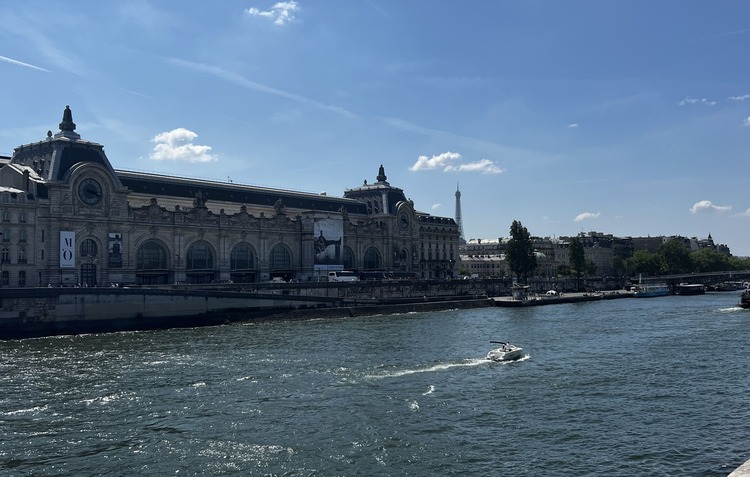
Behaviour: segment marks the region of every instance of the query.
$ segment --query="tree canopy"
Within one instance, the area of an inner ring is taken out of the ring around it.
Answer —
[[[693,252],[680,240],[669,240],[661,245],[657,252],[651,252],[644,250],[637,250],[632,257],[626,260],[627,271],[633,276],[639,274],[650,275],[698,273],[738,270],[745,270],[750,268],[750,259],[729,256],[711,248],[703,248]]]
[[[526,283],[529,276],[533,273],[537,266],[537,262],[530,234],[520,221],[514,220],[510,228],[510,239],[506,246],[506,258],[512,272],[517,275],[520,281]]]
[[[580,290],[580,280],[581,276],[586,270],[586,263],[585,252],[582,243],[578,237],[574,237],[570,240],[569,249],[569,261],[571,268],[575,273],[576,277],[576,288]]]
[[[693,268],[692,258],[690,250],[682,241],[673,239],[665,242],[660,246],[658,253],[662,259],[662,271],[667,274],[677,274],[690,273]]]

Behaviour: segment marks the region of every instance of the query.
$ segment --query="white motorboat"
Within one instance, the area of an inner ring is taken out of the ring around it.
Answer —
[[[486,358],[492,361],[511,361],[519,359],[523,356],[523,348],[520,347],[507,342],[495,341],[490,341],[490,343],[501,345],[499,347],[489,351]]]

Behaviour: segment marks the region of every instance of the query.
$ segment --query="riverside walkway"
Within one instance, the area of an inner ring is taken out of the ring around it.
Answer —
[[[750,460],[749,460],[743,464],[728,475],[728,477],[750,477]]]

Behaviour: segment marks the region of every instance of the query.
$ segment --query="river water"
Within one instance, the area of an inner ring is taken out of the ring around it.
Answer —
[[[516,309],[495,308],[305,321],[246,322],[214,327],[60,337],[0,342],[0,476],[176,475],[381,476],[402,475],[543,476],[725,476],[750,457],[750,311],[736,308],[736,294],[707,294],[702,296],[628,299]],[[490,363],[483,359],[493,339],[506,339],[525,347],[526,357],[514,363]]]

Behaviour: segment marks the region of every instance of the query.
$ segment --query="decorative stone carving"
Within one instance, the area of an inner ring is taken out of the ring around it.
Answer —
[[[247,213],[247,207],[243,205],[240,209],[240,212],[228,217],[228,224],[231,226],[238,226],[242,227],[257,226],[257,219],[253,217],[253,215]]]
[[[348,213],[345,207],[343,206],[342,206],[337,210],[341,213],[344,223],[345,223],[349,222],[349,218]]]
[[[283,202],[284,201],[280,198],[275,202],[274,207],[276,216],[282,215],[286,215],[286,207]]]
[[[141,220],[145,220],[151,222],[157,222],[161,223],[166,222],[172,222],[172,215],[163,207],[159,206],[156,198],[152,198],[149,205],[134,210],[133,215],[134,219]]]
[[[193,202],[194,207],[199,208],[204,208],[206,207],[207,197],[202,191],[198,191],[195,195],[195,198]]]
[[[218,225],[218,216],[216,216],[207,209],[207,208],[199,206],[190,210],[185,216],[185,222],[188,223],[204,224],[209,225]]]

